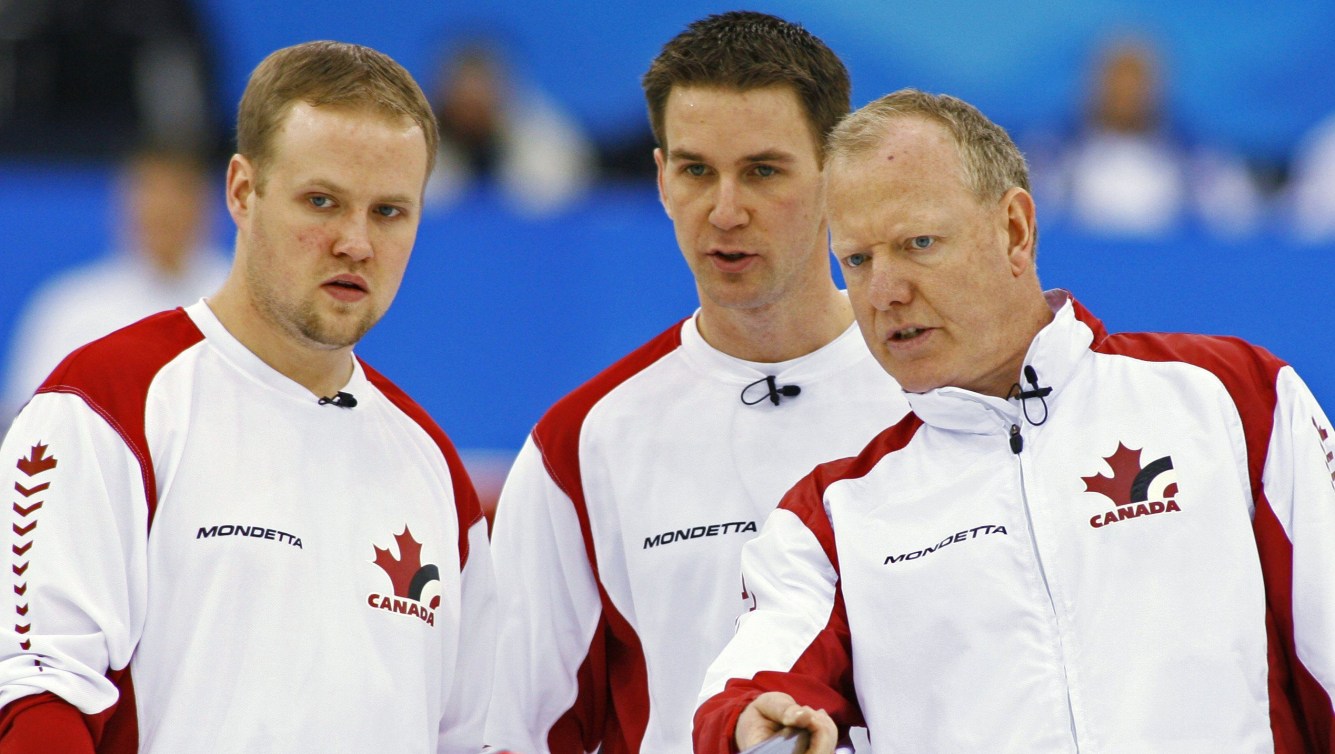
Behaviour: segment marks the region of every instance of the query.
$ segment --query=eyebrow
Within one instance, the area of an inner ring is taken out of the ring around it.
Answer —
[[[797,159],[790,153],[779,150],[769,150],[744,156],[738,160],[736,164],[750,164],[762,162],[771,162],[788,163]],[[672,149],[669,153],[669,161],[709,162],[701,154],[688,150]]]

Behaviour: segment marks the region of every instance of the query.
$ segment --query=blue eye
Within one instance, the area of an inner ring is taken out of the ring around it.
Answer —
[[[683,171],[692,176],[698,177],[702,176],[706,173],[707,169],[705,165],[697,163],[694,163],[686,166]]]
[[[389,205],[383,205],[375,208],[375,211],[382,216],[388,218],[396,217],[402,214],[402,210],[397,207]]]
[[[774,175],[778,172],[773,166],[767,165],[756,165],[754,171],[759,177],[770,177]]]
[[[868,255],[863,253],[853,253],[844,258],[844,264],[849,267],[856,267],[860,266],[866,262],[868,258]]]
[[[315,195],[310,197],[309,196],[309,201],[315,208],[325,208],[331,206],[333,202],[330,197],[322,195]]]
[[[935,239],[930,236],[917,236],[910,239],[910,244],[913,249],[919,250],[923,250],[928,248],[934,244]]]

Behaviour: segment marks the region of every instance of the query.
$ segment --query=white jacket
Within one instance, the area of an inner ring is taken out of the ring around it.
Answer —
[[[692,318],[678,323],[557,403],[540,421],[515,462],[498,505],[492,545],[502,610],[494,697],[487,723],[487,743],[526,754],[569,754],[600,749],[605,754],[679,754],[690,750],[691,721],[705,669],[726,643],[750,601],[738,579],[741,551],[790,486],[820,462],[853,454],[878,432],[902,419],[908,408],[897,385],[875,362],[854,325],[816,352],[779,364],[757,364],[736,359],[707,345]],[[765,375],[777,376],[777,386],[799,386],[800,394],[770,398]]]
[[[843,726],[865,720],[877,753],[974,751],[1191,752],[1328,751],[1335,679],[1335,444],[1330,422],[1293,370],[1266,352],[1235,339],[1165,334],[1110,334],[1064,292],[1056,292],[1056,319],[1037,335],[1024,361],[1050,394],[1007,401],[949,387],[910,397],[913,414],[879,436],[856,458],[825,465],[797,485],[743,553],[744,576],[758,603],[708,673],[696,719],[697,752],[726,752],[740,707],[763,690],[785,690],[801,702],[829,709]]]
[[[9,491],[5,549],[11,561],[0,639],[0,737],[19,719],[48,730],[82,722],[99,738],[99,751],[180,752],[326,751],[475,752],[480,748],[493,659],[495,597],[485,527],[474,491],[448,438],[407,396],[360,361],[346,387],[356,406],[321,405],[308,390],[272,369],[228,333],[203,301],[188,308],[155,315],[78,350],[61,364],[19,416],[0,447],[0,489]]]

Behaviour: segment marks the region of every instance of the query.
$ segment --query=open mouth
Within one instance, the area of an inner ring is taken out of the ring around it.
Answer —
[[[918,327],[909,327],[895,332],[891,334],[890,339],[896,341],[906,341],[911,340],[921,335],[926,330]]]
[[[326,281],[323,285],[349,291],[354,291],[364,293],[368,292],[368,288],[364,280],[355,275],[341,275]]]
[[[714,255],[728,261],[733,262],[741,260],[749,255],[744,252],[714,252]]]
[[[364,300],[369,294],[369,287],[365,280],[358,275],[346,274],[327,280],[322,286],[326,293],[335,300],[350,304]]]

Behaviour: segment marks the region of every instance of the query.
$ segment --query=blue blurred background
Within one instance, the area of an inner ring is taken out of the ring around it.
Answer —
[[[1107,35],[1130,30],[1156,40],[1165,69],[1164,104],[1181,130],[1244,157],[1262,185],[1259,219],[1241,232],[1221,234],[1187,221],[1147,239],[1089,233],[1040,205],[1040,276],[1046,287],[1069,288],[1114,330],[1172,330],[1235,334],[1270,348],[1297,367],[1329,411],[1335,407],[1335,243],[1299,238],[1290,228],[1285,201],[1292,160],[1306,133],[1335,109],[1335,3],[1168,2],[1095,0],[1003,4],[956,0],[932,2],[756,2],[749,6],[801,22],[843,56],[854,78],[854,106],[904,85],[952,93],[972,102],[1026,143],[1070,130],[1086,103],[1091,53]],[[423,404],[462,448],[503,457],[515,451],[546,406],[621,355],[693,311],[696,293],[650,181],[630,170],[607,174],[559,210],[538,214],[518,209],[493,186],[474,187],[424,219],[407,279],[389,315],[357,350]],[[224,120],[230,120],[250,69],[272,49],[309,39],[330,38],[367,44],[394,56],[429,87],[442,50],[476,33],[504,43],[514,76],[545,92],[598,145],[641,147],[647,130],[638,79],[661,44],[694,18],[736,6],[696,0],[584,5],[548,1],[359,3],[348,0],[278,3],[249,0],[196,0],[194,5],[213,50],[216,77],[210,94]],[[6,353],[19,308],[39,282],[60,270],[98,258],[113,244],[111,161],[19,155],[0,159],[0,353]],[[221,245],[231,244],[218,173],[215,233]],[[630,163],[652,166],[646,146]]]

